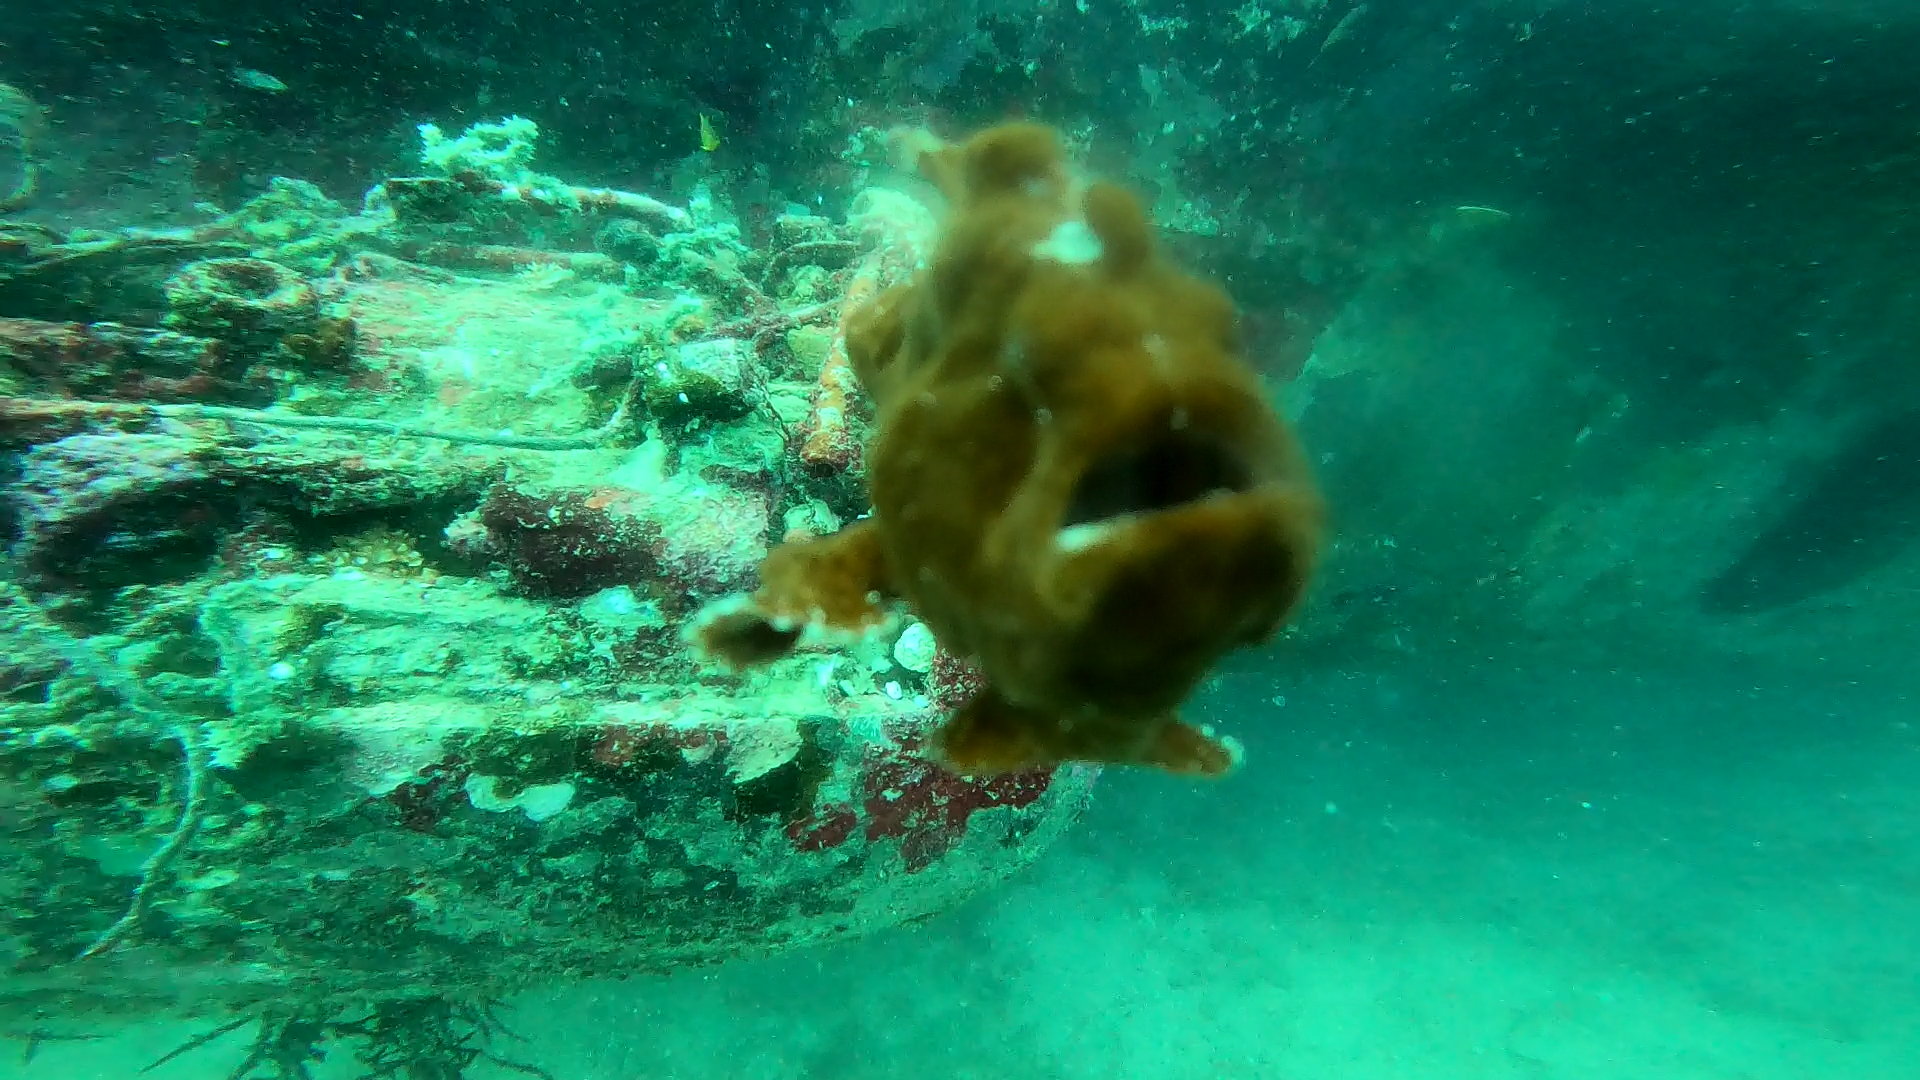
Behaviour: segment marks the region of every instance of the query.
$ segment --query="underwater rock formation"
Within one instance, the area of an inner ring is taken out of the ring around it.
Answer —
[[[0,659],[0,818],[11,856],[0,870],[0,894],[11,898],[0,926],[0,1029],[84,1028],[104,1014],[382,999],[438,993],[478,1000],[556,975],[631,975],[861,931],[941,910],[1027,861],[1074,819],[1093,774],[1038,772],[981,785],[935,769],[922,759],[933,713],[877,696],[831,701],[773,684],[751,694],[651,681],[635,656],[674,633],[657,611],[609,596],[571,610],[499,595],[486,583],[346,569],[235,581],[170,605],[174,634],[124,653],[137,671],[196,662],[145,689],[197,728],[205,763],[192,839],[156,877],[138,924],[114,947],[75,961],[115,922],[153,844],[175,826],[187,779],[169,756],[137,751],[143,735],[83,656],[18,591],[0,591],[0,634],[23,645]],[[621,677],[651,684],[616,693]]]
[[[169,305],[167,325],[227,342],[239,356],[282,359],[322,370],[344,370],[351,365],[355,331],[351,321],[326,314],[321,295],[307,279],[290,268],[266,259],[248,257],[204,260],[186,265],[162,285]]]
[[[689,615],[710,599],[744,587],[783,529],[829,530],[856,512],[841,482],[809,473],[800,446],[838,295],[860,268],[903,262],[811,217],[746,263],[781,299],[712,271],[739,243],[723,222],[675,235],[679,213],[618,220],[664,229],[645,267],[582,249],[605,215],[643,203],[606,194],[593,206],[545,208],[541,236],[497,219],[499,192],[419,227],[345,209],[291,180],[238,211],[188,234],[76,240],[43,230],[1,231],[0,390],[0,546],[0,844],[0,1032],[58,1038],[159,1011],[217,1017],[214,1035],[260,1020],[251,1063],[299,1075],[328,1038],[352,1040],[370,1064],[401,1041],[476,1060],[447,1027],[485,1028],[485,1003],[542,979],[657,971],[889,927],[944,910],[1029,863],[1078,816],[1096,770],[1039,768],[987,781],[959,777],[928,760],[948,680],[924,642],[806,655],[741,686],[698,670],[682,641]],[[271,408],[234,407],[242,385]]]
[[[373,455],[345,447],[301,443],[290,446],[252,446],[218,438],[205,428],[174,424],[143,432],[78,433],[36,446],[23,454],[15,493],[19,536],[7,554],[27,581],[42,589],[96,589],[190,577],[238,557],[249,526],[288,531],[304,523],[364,520],[369,515],[440,505],[476,496],[495,475],[491,464],[471,458],[443,457],[430,468],[406,457]]]
[[[0,389],[63,397],[141,401],[171,401],[218,398],[231,389],[232,372],[222,342],[175,331],[105,322],[82,323],[0,318]]]
[[[1160,259],[1140,205],[1117,186],[1073,184],[1053,131],[1037,125],[1007,125],[922,156],[922,166],[954,203],[932,264],[908,284],[882,292],[848,316],[847,357],[877,411],[864,461],[874,514],[830,537],[786,543],[767,558],[758,592],[713,610],[699,633],[706,650],[738,666],[765,662],[799,643],[809,628],[854,634],[886,622],[885,599],[902,599],[949,650],[977,665],[984,685],[944,726],[940,751],[963,772],[1003,773],[1075,759],[1145,765],[1216,776],[1236,763],[1234,745],[1179,721],[1175,710],[1225,651],[1272,637],[1305,589],[1318,546],[1321,504],[1293,439],[1235,348],[1232,304],[1222,292]]]
[[[677,607],[744,585],[765,551],[770,516],[764,497],[716,484],[699,484],[696,489],[646,492],[617,488],[536,492],[497,486],[480,509],[480,521],[487,532],[488,551],[501,559],[516,588],[529,595],[576,598],[625,584],[649,581]]]

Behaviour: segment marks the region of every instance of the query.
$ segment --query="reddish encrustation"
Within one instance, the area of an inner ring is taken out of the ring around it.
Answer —
[[[788,823],[785,830],[796,851],[817,852],[840,846],[851,839],[859,823],[858,815],[852,807],[845,804],[836,804],[814,811],[806,816]]]
[[[897,839],[909,873],[923,871],[964,837],[974,812],[995,808],[1022,808],[1034,804],[1047,792],[1055,776],[1051,768],[978,779],[960,776],[913,754],[915,748],[904,746],[885,751],[871,750],[865,758],[858,804],[836,803],[823,806],[787,825],[786,832],[796,850],[814,852],[837,847],[851,840],[858,828],[870,843]]]
[[[909,872],[922,870],[964,837],[970,817],[977,811],[1000,807],[1019,808],[1031,805],[1047,792],[1054,776],[1051,769],[1014,773],[979,779],[959,776],[932,762],[916,758],[891,757],[870,762],[866,774],[863,805],[866,821],[865,835],[871,841],[889,838],[900,839]]]
[[[985,686],[984,678],[975,666],[942,648],[935,648],[927,678],[932,702],[942,711],[950,713],[968,704]]]
[[[730,741],[725,731],[711,728],[687,727],[658,722],[639,724],[614,724],[603,727],[588,749],[589,759],[601,770],[616,773],[649,772],[662,771],[695,760],[705,760],[727,751]]]
[[[448,789],[463,785],[473,770],[462,756],[454,755],[426,767],[416,777],[398,785],[383,798],[395,809],[401,826],[415,832],[432,833],[446,811],[445,799]]]

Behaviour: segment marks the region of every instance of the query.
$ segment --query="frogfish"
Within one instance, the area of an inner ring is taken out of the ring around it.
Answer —
[[[945,765],[965,775],[995,775],[1076,761],[1144,766],[1209,777],[1232,771],[1242,757],[1239,742],[1182,720],[1181,707],[1225,653],[1273,639],[1304,596],[1320,546],[1325,511],[1299,444],[1238,349],[1235,307],[1223,289],[1175,266],[1160,252],[1143,205],[1121,185],[1076,178],[1053,128],[1018,121],[924,150],[918,165],[949,203],[930,260],[908,280],[869,299],[845,317],[847,356],[873,411],[864,457],[870,514],[827,536],[790,539],[765,556],[757,592],[714,603],[696,623],[695,641],[709,656],[741,669],[785,656],[812,636],[862,633],[887,623],[902,606],[925,623],[942,649],[974,666],[983,688],[944,720],[931,745]]]

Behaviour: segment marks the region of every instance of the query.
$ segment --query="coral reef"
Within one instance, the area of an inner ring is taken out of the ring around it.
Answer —
[[[927,258],[933,239],[934,224],[923,205],[889,190],[877,188],[861,193],[849,214],[851,230],[865,238],[869,251],[854,270],[841,301],[839,321],[822,358],[809,412],[800,430],[800,458],[808,469],[825,474],[859,474],[864,437],[857,420],[858,381],[848,357],[848,324],[881,290],[903,283]]]
[[[653,377],[647,380],[642,395],[651,415],[662,419],[678,421],[695,418],[725,422],[747,415],[754,407],[749,386],[755,361],[750,341],[723,337],[682,344],[670,350],[664,359],[656,362]]]
[[[225,341],[241,354],[264,355],[280,352],[286,357],[307,361],[322,369],[345,369],[352,360],[353,328],[349,321],[324,315],[320,294],[302,275],[271,260],[250,257],[205,260],[187,264],[162,285],[170,309],[165,321],[170,327]]]
[[[930,768],[921,758],[934,715],[878,696],[830,698],[783,680],[746,693],[699,687],[637,658],[671,630],[658,614],[608,596],[570,607],[502,596],[484,581],[396,576],[350,566],[317,574],[296,563],[283,574],[237,580],[159,602],[174,631],[165,650],[110,636],[113,647],[69,651],[98,659],[78,666],[57,646],[65,635],[15,589],[0,590],[0,632],[24,645],[1,660],[0,822],[14,856],[0,871],[0,888],[17,900],[0,926],[9,973],[0,992],[0,1026],[86,1025],[105,1014],[160,1008],[352,1009],[360,1002],[497,996],[541,977],[654,971],[863,929],[938,910],[1027,861],[1073,819],[1093,780],[1088,772],[1043,773],[983,786]],[[196,715],[191,815],[177,750],[131,752],[149,729],[122,707],[129,692]],[[163,872],[144,858],[160,839],[178,834]],[[129,884],[145,881],[129,920]]]
[[[1046,769],[980,782],[929,765],[931,640],[917,637],[798,656],[742,685],[699,669],[682,644],[693,611],[748,586],[778,535],[825,534],[864,508],[847,482],[806,468],[801,433],[847,283],[859,272],[894,281],[903,255],[864,227],[789,212],[753,247],[723,209],[700,197],[681,208],[529,174],[522,147],[485,182],[442,175],[380,189],[357,213],[286,177],[237,211],[191,229],[86,234],[0,225],[0,533],[6,545],[0,619],[0,833],[11,856],[0,869],[0,1029],[54,1039],[157,1010],[215,1015],[210,1037],[258,1024],[245,1068],[300,1075],[331,1041],[353,1044],[370,1067],[452,1077],[489,1059],[484,1003],[542,978],[661,970],[897,924],[942,910],[1026,864],[1076,818],[1093,772]]]
[[[487,539],[479,550],[500,560],[517,590],[528,595],[577,598],[615,586],[646,583],[677,612],[746,582],[765,553],[770,511],[764,496],[719,484],[672,481],[648,490],[614,487],[544,491],[500,485],[491,492],[477,514]]]
[[[856,633],[884,623],[883,599],[901,598],[954,654],[977,665],[985,684],[944,726],[939,750],[957,769],[1004,774],[1072,759],[1147,765],[1184,773],[1222,774],[1236,762],[1235,746],[1179,721],[1177,707],[1224,651],[1270,638],[1303,593],[1318,549],[1321,507],[1298,448],[1234,346],[1232,305],[1220,291],[1161,260],[1140,207],[1122,188],[1073,183],[1053,131],[1016,123],[922,155],[923,167],[954,203],[931,265],[908,284],[875,295],[846,318],[847,358],[877,410],[865,460],[873,516],[830,537],[784,544],[767,558],[756,594],[714,609],[699,631],[704,649],[739,666],[760,663],[797,645],[809,627]]]
[[[481,178],[515,183],[535,179],[531,169],[539,132],[536,122],[521,116],[511,116],[496,122],[475,122],[458,137],[450,138],[436,125],[429,123],[418,126],[421,142],[421,163],[431,174],[450,177],[468,174]]]
[[[80,323],[0,318],[0,391],[69,398],[159,402],[229,398],[236,389],[223,343],[211,339],[162,329],[127,326],[111,322]]]
[[[442,457],[431,470],[403,455],[372,455],[353,447],[306,443],[289,446],[255,446],[202,428],[174,425],[143,432],[79,433],[37,445],[23,454],[12,500],[17,509],[19,534],[8,555],[28,579],[43,588],[109,588],[130,583],[164,581],[211,565],[244,526],[273,522],[282,530],[318,520],[361,520],[376,512],[411,513],[419,508],[450,505],[475,497],[496,473],[495,465],[473,458]]]
[[[654,548],[661,540],[657,527],[601,492],[530,493],[502,486],[493,491],[478,514],[490,548],[502,558],[517,589],[529,595],[579,598],[610,587],[645,580],[656,565]]]
[[[0,316],[69,321],[114,321],[140,325],[154,324],[168,309],[163,283],[183,265],[194,260],[247,255],[250,249],[218,227],[184,234],[129,230],[107,235],[69,235],[47,227],[0,223]]]

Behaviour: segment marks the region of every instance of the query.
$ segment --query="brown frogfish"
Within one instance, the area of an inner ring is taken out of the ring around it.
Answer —
[[[1145,765],[1185,774],[1222,775],[1239,761],[1238,743],[1182,721],[1179,707],[1225,652],[1274,637],[1307,588],[1321,535],[1322,503],[1297,443],[1237,350],[1235,307],[1221,289],[1173,266],[1158,251],[1143,206],[1121,186],[1075,182],[1053,129],[1019,122],[922,153],[919,165],[950,201],[932,259],[907,282],[878,294],[846,317],[846,353],[874,411],[864,458],[871,514],[829,536],[786,541],[764,559],[758,591],[712,607],[697,624],[696,639],[708,654],[740,668],[785,656],[812,631],[863,632],[904,605],[924,623],[944,650],[973,664],[985,687],[943,723],[934,745],[948,766],[979,776],[1079,761]]]

